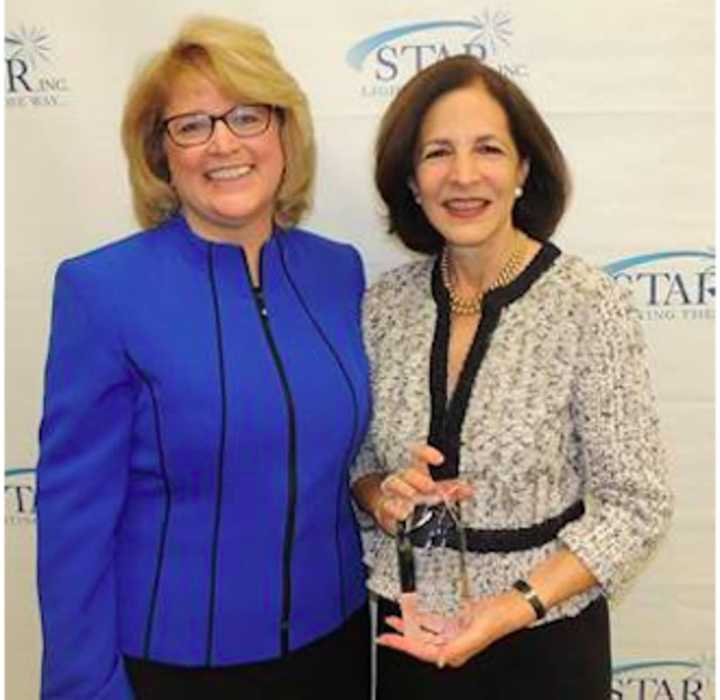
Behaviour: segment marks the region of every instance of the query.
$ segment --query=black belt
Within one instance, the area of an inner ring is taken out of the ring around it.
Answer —
[[[532,526],[513,529],[480,529],[464,528],[467,551],[479,553],[498,552],[502,553],[520,551],[538,547],[554,539],[560,530],[567,524],[581,517],[585,513],[584,503],[580,499],[560,514]],[[414,547],[435,546],[443,546],[457,550],[461,549],[458,530],[447,514],[446,509],[437,509],[426,523],[408,533],[410,541]],[[442,517],[448,519],[443,522]]]

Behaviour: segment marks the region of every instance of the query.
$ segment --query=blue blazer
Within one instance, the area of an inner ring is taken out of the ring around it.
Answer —
[[[369,408],[368,370],[360,333],[360,303],[365,281],[356,250],[300,230],[276,231],[262,248],[260,290],[253,289],[242,247],[209,242],[195,235],[182,217],[61,264],[56,279],[38,473],[38,579],[44,640],[42,695],[47,698],[132,698],[121,655],[189,666],[218,666],[277,658],[337,629],[366,599],[360,542],[350,500],[347,472],[366,430]]]

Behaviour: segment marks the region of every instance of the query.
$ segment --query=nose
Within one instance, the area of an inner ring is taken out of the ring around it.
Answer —
[[[451,177],[452,181],[460,185],[468,185],[474,183],[479,177],[478,164],[472,153],[457,152],[452,160]]]
[[[208,150],[215,153],[223,153],[232,152],[238,148],[240,144],[240,140],[221,119],[215,123],[214,130],[208,143]]]

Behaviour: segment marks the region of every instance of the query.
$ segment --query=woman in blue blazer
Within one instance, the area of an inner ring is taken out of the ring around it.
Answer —
[[[260,30],[222,20],[202,18],[189,22],[168,49],[154,57],[135,80],[125,108],[123,135],[137,215],[146,230],[62,263],[56,277],[38,476],[38,577],[44,639],[42,694],[44,698],[281,698],[368,697],[369,632],[360,541],[349,498],[348,469],[366,429],[369,406],[366,363],[359,328],[359,306],[365,282],[356,250],[294,227],[308,206],[314,171],[314,144],[306,99]]]

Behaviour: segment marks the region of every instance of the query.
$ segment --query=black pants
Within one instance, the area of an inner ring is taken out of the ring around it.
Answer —
[[[136,700],[224,700],[367,700],[370,696],[370,628],[368,608],[364,605],[358,612],[354,613],[340,629],[280,659],[257,663],[218,667],[187,667],[164,664],[126,657],[125,662]]]
[[[609,700],[611,691],[611,667],[608,608],[604,598],[599,598],[575,618],[568,618],[517,632],[497,642],[486,650],[468,660],[462,667],[439,669],[432,665],[386,647],[378,647],[378,683],[377,700],[449,700],[453,699],[486,700]],[[391,631],[383,622],[387,615],[399,615],[399,608],[393,603],[381,598],[378,611],[380,633]]]

